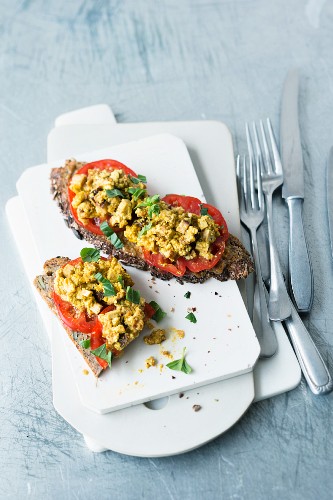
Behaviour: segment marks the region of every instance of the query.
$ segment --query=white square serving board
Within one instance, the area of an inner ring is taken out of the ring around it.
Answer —
[[[147,300],[156,300],[168,314],[159,326],[167,330],[167,340],[163,346],[147,346],[140,337],[126,349],[123,356],[114,362],[113,368],[96,380],[92,374],[84,375],[87,365],[68,340],[65,344],[81,401],[86,407],[99,413],[105,413],[235,376],[252,370],[259,355],[259,346],[236,283],[232,281],[223,284],[212,278],[202,285],[181,285],[174,280],[167,282],[157,280],[153,283],[149,274],[129,267],[129,271],[135,282],[135,286]],[[78,160],[89,161],[110,157],[123,162],[137,172],[147,176],[149,192],[163,195],[172,192],[191,195],[203,199],[203,194],[185,145],[181,140],[170,134],[160,134],[151,137],[79,156]],[[75,258],[83,246],[90,246],[77,239],[63,222],[61,215],[49,192],[50,166],[59,166],[61,162],[51,165],[43,165],[26,170],[17,183],[17,189],[30,225],[41,266],[46,259],[59,255]],[[172,371],[165,366],[170,360],[161,351],[169,351],[175,360],[179,357],[184,346],[187,350],[187,360],[194,370],[190,375]],[[234,204],[234,187],[220,186],[224,205],[230,196],[230,207]],[[187,308],[196,308],[197,323],[193,324],[186,320]],[[158,367],[145,368],[145,360],[152,355],[158,360]],[[66,335],[60,324],[56,324],[57,335]],[[185,336],[182,340],[173,329],[184,330]],[[185,299],[184,293],[191,290],[191,299]]]

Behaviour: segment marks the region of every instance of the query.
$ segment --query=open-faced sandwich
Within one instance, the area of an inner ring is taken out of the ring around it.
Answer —
[[[252,262],[248,253],[240,241],[234,236],[229,234],[226,222],[218,209],[193,197],[173,194],[162,198],[156,194],[148,194],[146,178],[116,160],[102,160],[85,164],[69,159],[63,167],[51,169],[51,189],[69,228],[73,230],[76,236],[87,241],[107,254],[112,255],[129,265],[145,270],[150,270],[153,275],[162,279],[169,279],[175,277],[181,282],[202,283],[210,277],[223,281],[244,278],[253,270]]]
[[[91,248],[83,248],[80,257],[74,260],[64,257],[56,257],[45,262],[44,267],[44,274],[37,276],[34,281],[36,288],[52,310],[60,319],[67,333],[85,359],[94,374],[98,377],[111,363],[112,358],[119,356],[127,345],[139,336],[144,327],[146,321],[155,315],[158,307],[156,303],[148,304],[133,287],[134,283],[131,277],[114,256],[108,259],[101,257],[98,250]]]

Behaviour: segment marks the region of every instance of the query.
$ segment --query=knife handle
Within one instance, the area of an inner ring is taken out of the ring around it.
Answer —
[[[284,320],[293,346],[304,376],[312,392],[317,395],[325,394],[331,392],[333,388],[333,384],[331,376],[326,365],[316,347],[307,329],[306,329],[295,308],[291,301],[292,316]]]
[[[313,300],[313,277],[303,225],[302,212],[303,198],[288,198],[287,201],[289,212],[290,229],[289,234],[289,277],[292,294],[298,311],[303,312],[308,312],[311,308]]]

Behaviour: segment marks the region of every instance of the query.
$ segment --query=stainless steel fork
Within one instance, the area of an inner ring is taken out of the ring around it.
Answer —
[[[260,121],[261,140],[263,147],[263,154],[261,148],[255,123],[253,123],[253,131],[256,153],[256,160],[260,167],[260,175],[262,182],[262,187],[265,197],[269,239],[270,261],[270,287],[268,309],[270,319],[274,321],[281,321],[291,316],[291,306],[280,264],[274,235],[272,211],[272,197],[273,193],[283,182],[283,171],[275,139],[270,120],[267,118],[267,128],[270,141],[273,158],[273,163],[272,163],[263,122]],[[248,126],[246,125],[247,142],[250,156],[254,157],[253,148]]]
[[[256,277],[255,286],[253,310],[253,326],[259,342],[261,350],[260,357],[270,357],[275,354],[277,347],[277,340],[268,315],[266,296],[261,270],[257,241],[257,229],[262,224],[264,217],[264,203],[261,185],[259,167],[259,162],[257,162],[258,194],[255,189],[253,160],[250,156],[249,162],[245,162],[247,158],[243,157],[242,174],[240,170],[240,158],[238,155],[237,160],[237,176],[239,184],[240,204],[240,215],[242,223],[249,229],[251,235],[252,249],[255,267],[255,273]]]

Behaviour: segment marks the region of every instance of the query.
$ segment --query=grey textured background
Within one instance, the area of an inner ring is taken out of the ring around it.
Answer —
[[[161,120],[215,119],[224,121],[231,129],[237,150],[244,150],[243,124],[245,120],[269,115],[277,127],[282,86],[288,67],[298,65],[302,74],[301,103],[301,125],[304,150],[306,191],[305,216],[315,279],[315,299],[313,309],[306,322],[324,357],[332,364],[332,267],[327,230],[325,187],[325,162],[329,148],[333,143],[332,113],[333,91],[333,2],[329,0],[163,0],[108,1],[96,0],[0,0],[0,43],[1,259],[0,337],[1,342],[0,417],[0,498],[67,499],[111,498],[210,499],[330,499],[333,494],[333,394],[319,398],[312,395],[304,382],[292,392],[254,405],[234,428],[208,445],[186,455],[163,459],[138,459],[112,453],[94,454],[87,450],[82,438],[56,414],[52,406],[50,354],[49,345],[5,219],[4,204],[15,192],[15,181],[26,167],[44,162],[46,157],[46,137],[57,115],[70,110],[102,102],[110,104],[120,122]],[[280,229],[278,237],[286,258],[286,209],[277,201]]]

